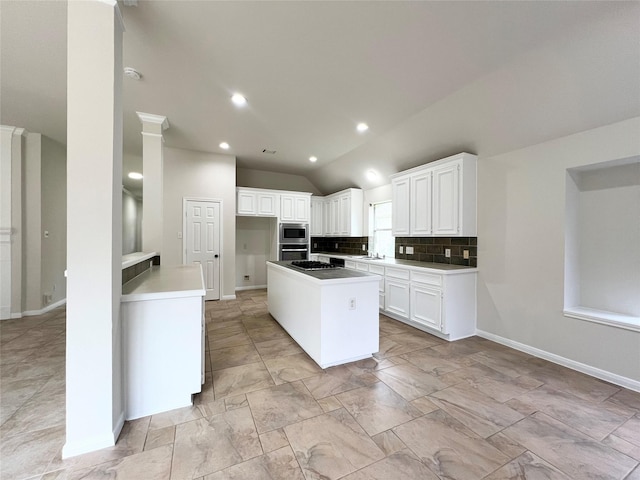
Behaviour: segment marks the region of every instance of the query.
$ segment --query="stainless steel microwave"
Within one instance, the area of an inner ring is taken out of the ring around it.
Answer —
[[[281,223],[279,230],[279,244],[300,244],[302,243],[307,244],[309,240],[308,224],[291,224]]]

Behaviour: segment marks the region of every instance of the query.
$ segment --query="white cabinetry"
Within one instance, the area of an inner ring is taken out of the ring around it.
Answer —
[[[396,236],[476,236],[476,188],[477,156],[465,153],[461,153],[450,157],[402,172],[392,176],[393,222],[392,232]]]
[[[411,303],[411,320],[431,328],[442,331],[442,296],[443,298],[442,286],[443,280],[441,275],[426,273],[415,271],[411,271],[411,283],[410,287]]]
[[[237,187],[237,194],[236,215],[241,216],[251,216],[278,217],[280,222],[303,223],[309,223],[310,217],[310,193],[300,192],[294,192],[243,187]]]
[[[324,216],[323,218],[325,201],[323,197],[311,197],[310,206],[310,236],[323,236],[323,226]]]
[[[328,236],[345,236],[358,237],[363,235],[363,191],[359,189],[348,189],[343,191],[335,193],[325,198],[329,206],[329,216],[327,223],[328,229],[323,233]]]
[[[409,276],[409,270],[387,267],[385,270],[385,311],[389,312],[402,319],[408,319],[410,314],[410,301]]]
[[[410,177],[402,177],[400,178],[393,178],[391,183],[392,185],[392,232],[394,236],[409,236],[410,232],[410,219],[409,214],[410,210],[409,206],[410,200]]]
[[[286,194],[282,193],[280,197],[280,219],[282,222],[305,223],[309,223],[310,219],[310,194]]]

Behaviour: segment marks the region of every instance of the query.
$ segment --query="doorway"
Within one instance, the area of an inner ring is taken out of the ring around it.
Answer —
[[[220,255],[221,249],[220,236],[221,200],[193,199],[184,199],[183,205],[184,209],[183,242],[183,264],[200,264],[202,268],[206,291],[205,300],[220,300]]]

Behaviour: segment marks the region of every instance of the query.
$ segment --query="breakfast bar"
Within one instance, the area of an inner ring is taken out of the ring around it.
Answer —
[[[302,270],[291,265],[291,262],[272,261],[267,263],[267,283],[269,312],[310,357],[322,368],[338,365],[370,357],[379,350],[378,275],[345,269]]]

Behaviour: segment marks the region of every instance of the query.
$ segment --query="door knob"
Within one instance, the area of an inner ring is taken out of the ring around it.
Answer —
[[[214,258],[218,258],[219,256],[220,255],[216,254],[215,253]]]

